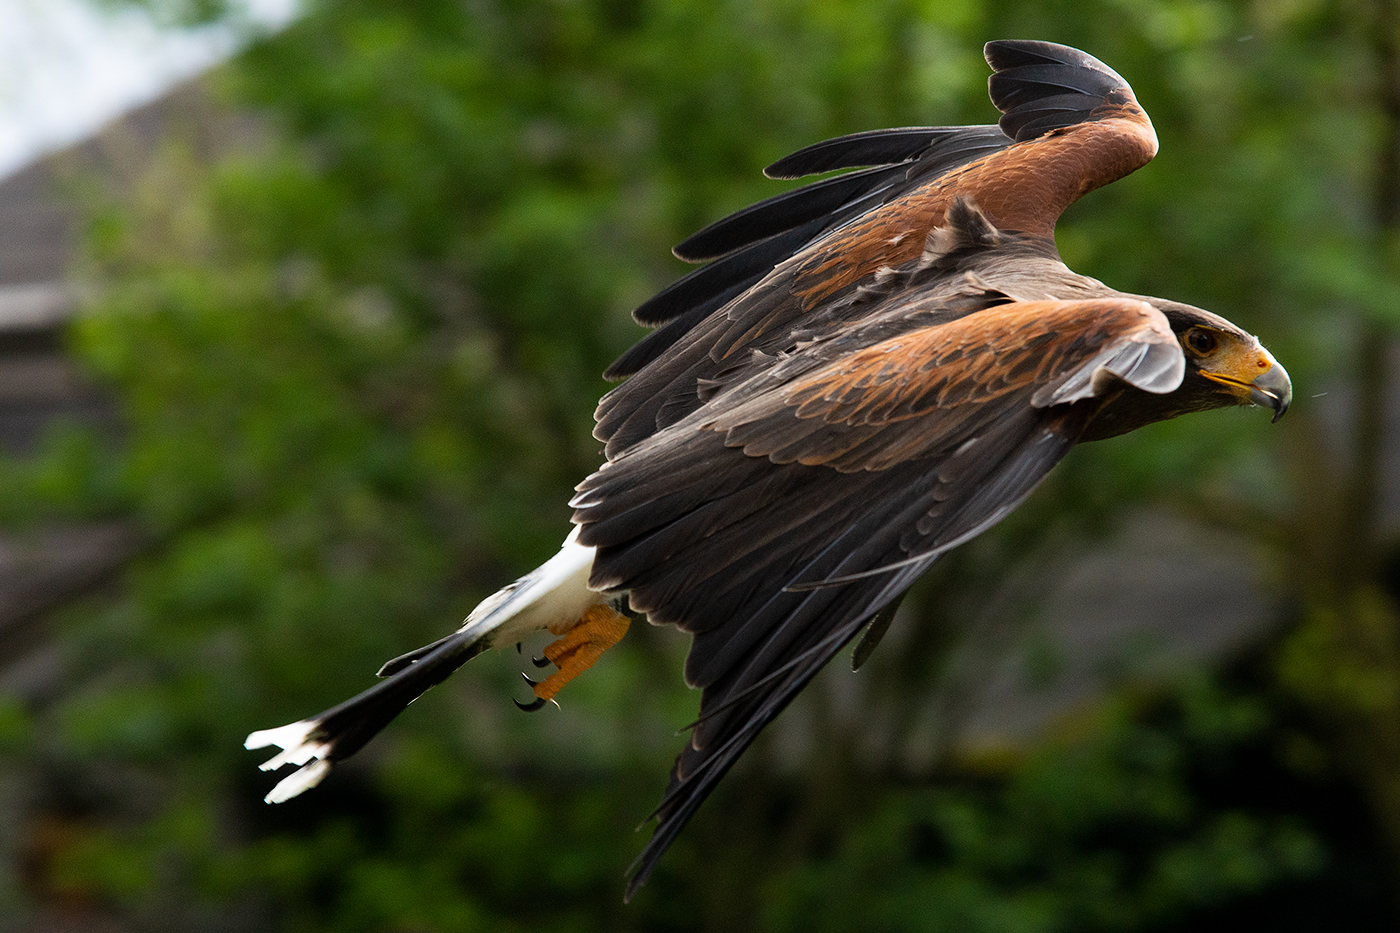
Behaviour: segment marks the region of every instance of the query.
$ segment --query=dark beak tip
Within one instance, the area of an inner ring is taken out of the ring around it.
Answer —
[[[1273,409],[1272,423],[1277,423],[1289,409],[1292,399],[1292,386],[1288,375],[1281,365],[1275,363],[1273,367],[1254,381],[1252,395],[1255,402]]]

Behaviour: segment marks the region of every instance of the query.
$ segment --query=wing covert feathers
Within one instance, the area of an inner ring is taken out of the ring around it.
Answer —
[[[1163,315],[1145,301],[1121,296],[1078,300],[1012,301],[1002,296],[950,312],[948,299],[926,296],[772,359],[672,424],[624,450],[580,486],[574,503],[580,543],[596,547],[591,587],[627,591],[633,608],[695,635],[686,666],[687,682],[703,689],[700,720],[676,766],[656,834],[639,861],[633,883],[639,884],[676,832],[748,744],[837,651],[944,552],[998,522],[1027,495],[1078,438],[1099,404],[1125,385],[1161,392],[1180,382],[1184,357]]]
[[[630,417],[647,408],[652,391],[687,397],[711,374],[697,370],[693,335],[715,316],[734,321],[775,314],[788,318],[806,315],[875,281],[884,272],[920,262],[930,232],[945,226],[954,204],[972,202],[993,227],[1051,243],[1055,223],[1064,209],[1088,191],[1128,174],[1151,159],[1158,145],[1150,122],[1124,79],[1089,55],[1045,42],[1002,41],[987,44],[986,55],[994,70],[988,89],[1003,114],[1000,125],[961,127],[915,127],[857,133],[810,146],[769,166],[768,173],[782,177],[869,166],[773,197],[711,225],[677,246],[675,254],[690,261],[712,260],[640,306],[634,315],[640,323],[661,327],[619,358],[605,374],[616,380],[658,367],[671,378],[651,378],[606,397],[599,410],[598,437],[609,442],[609,456],[665,425]],[[612,432],[624,422],[629,429],[616,441]]]

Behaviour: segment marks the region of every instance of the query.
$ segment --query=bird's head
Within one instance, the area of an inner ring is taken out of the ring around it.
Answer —
[[[1183,379],[1177,388],[1160,394],[1129,388],[1097,413],[1081,440],[1096,440],[1120,435],[1152,423],[1194,412],[1234,406],[1254,405],[1270,408],[1275,422],[1285,414],[1293,398],[1290,376],[1267,349],[1254,337],[1224,318],[1193,306],[1152,298],[1144,298],[1165,315],[1185,358]]]
[[[1158,307],[1165,313],[1186,357],[1186,370],[1181,387],[1172,394],[1178,413],[1236,405],[1256,405],[1271,408],[1275,422],[1285,414],[1292,400],[1291,381],[1286,371],[1257,339],[1224,318],[1201,309],[1175,303],[1159,302]]]

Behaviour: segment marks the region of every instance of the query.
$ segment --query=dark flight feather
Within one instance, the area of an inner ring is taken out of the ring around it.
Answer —
[[[756,241],[791,230],[816,219],[831,222],[834,213],[903,177],[904,171],[901,166],[881,166],[835,176],[759,202],[697,232],[672,249],[676,257],[691,263],[721,257]]]
[[[993,127],[908,127],[865,131],[846,135],[810,145],[774,162],[764,169],[765,176],[774,179],[792,179],[833,170],[876,165],[889,165],[914,160],[936,143],[956,134],[966,134]]]

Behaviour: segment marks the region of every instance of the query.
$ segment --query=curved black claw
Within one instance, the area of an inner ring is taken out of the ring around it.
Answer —
[[[513,701],[520,711],[531,712],[537,711],[543,707],[547,701],[538,697],[529,703],[523,703],[517,699]]]
[[[534,680],[527,675],[522,672],[522,677],[532,688],[540,682]]]
[[[534,666],[538,668],[544,668],[552,664],[552,661],[546,657],[532,657],[531,661]]]

